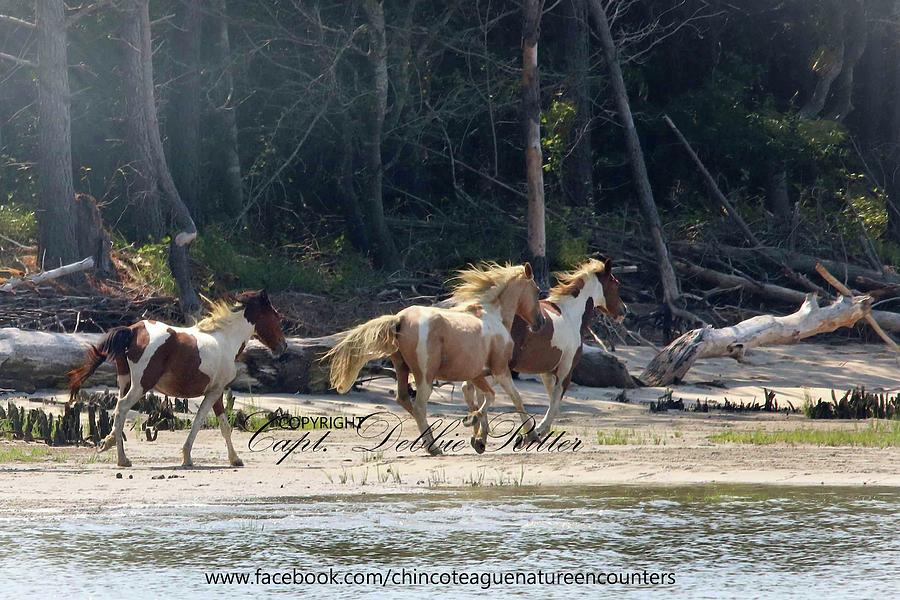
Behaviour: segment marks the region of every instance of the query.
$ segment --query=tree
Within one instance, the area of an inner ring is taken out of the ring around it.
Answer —
[[[16,27],[37,30],[37,64],[23,58],[3,54],[3,58],[37,70],[38,118],[37,170],[40,189],[37,215],[39,258],[42,267],[49,269],[72,263],[87,257],[93,257],[98,271],[104,275],[112,275],[113,269],[109,258],[110,240],[103,227],[98,208],[89,196],[75,195],[72,170],[70,96],[68,70],[68,57],[65,6],[62,0],[48,0],[36,2],[35,23],[4,15],[0,19]],[[83,274],[74,274],[67,277],[72,282],[84,282]]]
[[[213,61],[219,71],[211,91],[215,104],[212,108],[212,116],[217,133],[217,145],[212,168],[213,172],[219,175],[216,179],[221,197],[221,206],[229,217],[237,217],[243,206],[243,189],[240,158],[238,148],[237,109],[234,96],[234,82],[231,63],[231,46],[228,25],[227,9],[225,0],[213,0],[211,22],[213,33]]]
[[[400,268],[400,258],[384,217],[383,200],[383,185],[382,142],[384,121],[387,110],[388,87],[387,50],[384,7],[382,0],[363,0],[362,6],[368,22],[369,48],[367,55],[371,70],[372,85],[369,103],[368,132],[367,138],[364,142],[364,159],[366,170],[366,191],[362,207],[368,224],[369,238],[375,262],[378,266],[388,270],[396,270]]]
[[[543,6],[543,0],[525,0],[523,4],[522,48],[522,104],[521,108],[525,147],[525,165],[527,188],[527,244],[528,256],[535,274],[535,279],[542,289],[547,289],[549,284],[546,247],[544,188],[540,125],[540,87],[538,65],[538,44]]]
[[[38,238],[40,255],[45,268],[53,268],[85,258],[78,255],[77,228],[74,206],[75,195],[72,171],[71,144],[71,125],[69,107],[69,90],[64,5],[63,0],[47,0],[36,2],[36,26],[38,37],[38,140],[39,156],[37,167],[40,186],[40,211],[38,215]]]
[[[177,233],[172,236],[169,252],[169,265],[178,286],[182,312],[187,316],[197,314],[200,308],[199,299],[191,281],[187,246],[196,238],[197,230],[189,211],[182,201],[168,167],[161,139],[155,101],[149,11],[149,0],[126,0],[123,4],[122,40],[124,92],[128,111],[125,117],[129,148],[134,158],[133,165],[144,201],[140,207],[141,213],[147,216],[152,236],[161,236],[164,227],[160,199],[166,202],[168,215],[175,224]]]
[[[173,180],[181,198],[194,218],[202,224],[205,218],[205,206],[201,205],[200,188],[200,122],[201,112],[200,53],[202,37],[202,16],[198,0],[180,0],[176,5],[172,44],[173,48],[173,92],[168,112],[166,125],[170,160]]]

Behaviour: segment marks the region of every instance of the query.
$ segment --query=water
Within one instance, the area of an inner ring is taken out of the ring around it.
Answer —
[[[128,506],[89,513],[1,510],[0,519],[0,598],[220,598],[275,595],[290,597],[319,594],[329,598],[374,597],[421,598],[427,587],[401,586],[208,585],[203,572],[287,571],[386,574],[389,569],[433,573],[500,571],[672,572],[676,583],[665,586],[494,585],[487,593],[478,585],[444,585],[437,589],[445,597],[475,597],[490,593],[504,597],[642,597],[665,595],[696,598],[817,597],[895,597],[900,587],[900,489],[804,488],[714,485],[664,488],[480,488],[417,496],[356,496],[273,499],[269,502],[227,505]]]

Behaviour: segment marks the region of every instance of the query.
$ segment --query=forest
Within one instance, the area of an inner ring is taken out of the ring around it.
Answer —
[[[570,268],[590,255],[607,255],[638,272],[623,276],[622,296],[639,310],[630,325],[656,324],[670,337],[695,322],[730,323],[732,314],[790,313],[811,290],[828,297],[814,267],[821,261],[849,287],[888,296],[900,277],[900,27],[900,0],[276,0],[0,0],[0,266],[9,280],[94,257],[93,270],[67,275],[66,285],[103,294],[177,298],[184,319],[199,313],[202,298],[253,287],[338,306],[413,301],[438,295],[450,271],[477,261],[532,261],[542,285],[550,283],[548,271]],[[900,330],[889,305],[879,320],[888,331]]]

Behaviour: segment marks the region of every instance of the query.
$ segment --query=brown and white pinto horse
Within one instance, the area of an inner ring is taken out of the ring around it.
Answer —
[[[513,371],[540,375],[549,396],[550,403],[546,414],[529,439],[542,438],[547,434],[559,411],[562,398],[571,382],[572,373],[579,362],[582,352],[582,340],[598,311],[618,320],[624,319],[628,309],[619,296],[619,282],[612,272],[612,259],[590,259],[573,271],[557,274],[558,285],[551,289],[548,299],[539,302],[546,324],[538,331],[531,331],[523,321],[515,319],[511,331],[515,346],[510,366]],[[472,411],[480,395],[470,382],[463,386],[464,398]]]
[[[124,451],[123,429],[128,411],[147,392],[154,390],[166,395],[186,398],[204,396],[183,447],[183,466],[192,466],[191,447],[210,409],[214,407],[227,448],[230,463],[235,467],[243,464],[232,445],[230,428],[222,401],[223,392],[236,376],[235,360],[251,337],[255,335],[277,356],[287,348],[280,322],[281,317],[273,307],[265,291],[242,293],[233,305],[223,301],[214,304],[209,315],[193,327],[182,328],[151,320],[142,320],[128,327],[119,327],[111,329],[99,345],[89,347],[85,364],[69,373],[70,402],[74,400],[81,386],[104,361],[116,361],[119,395],[115,411],[113,432],[101,441],[98,451],[108,450],[115,442],[119,467],[132,466]]]
[[[509,331],[517,316],[537,331],[545,321],[539,307],[539,289],[534,281],[531,266],[527,264],[520,266],[488,264],[461,271],[453,295],[455,306],[451,308],[411,306],[394,315],[379,317],[338,335],[339,341],[323,358],[331,360],[331,383],[340,394],[349,391],[363,366],[370,360],[389,356],[396,370],[398,386],[397,400],[416,420],[424,445],[432,455],[441,454],[426,421],[426,407],[435,380],[472,382],[492,400],[495,393],[485,377],[490,374],[512,399],[517,409],[524,413],[521,398],[513,383],[509,367],[513,352],[513,341]],[[408,382],[411,373],[416,381],[415,403],[410,402]],[[473,438],[472,445],[483,453],[486,440]]]

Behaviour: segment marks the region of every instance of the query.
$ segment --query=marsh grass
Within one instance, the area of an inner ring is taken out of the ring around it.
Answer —
[[[715,443],[727,443],[760,445],[783,444],[797,445],[878,447],[900,447],[900,422],[874,420],[867,426],[835,430],[802,428],[782,431],[727,431],[710,436],[709,440]]]

